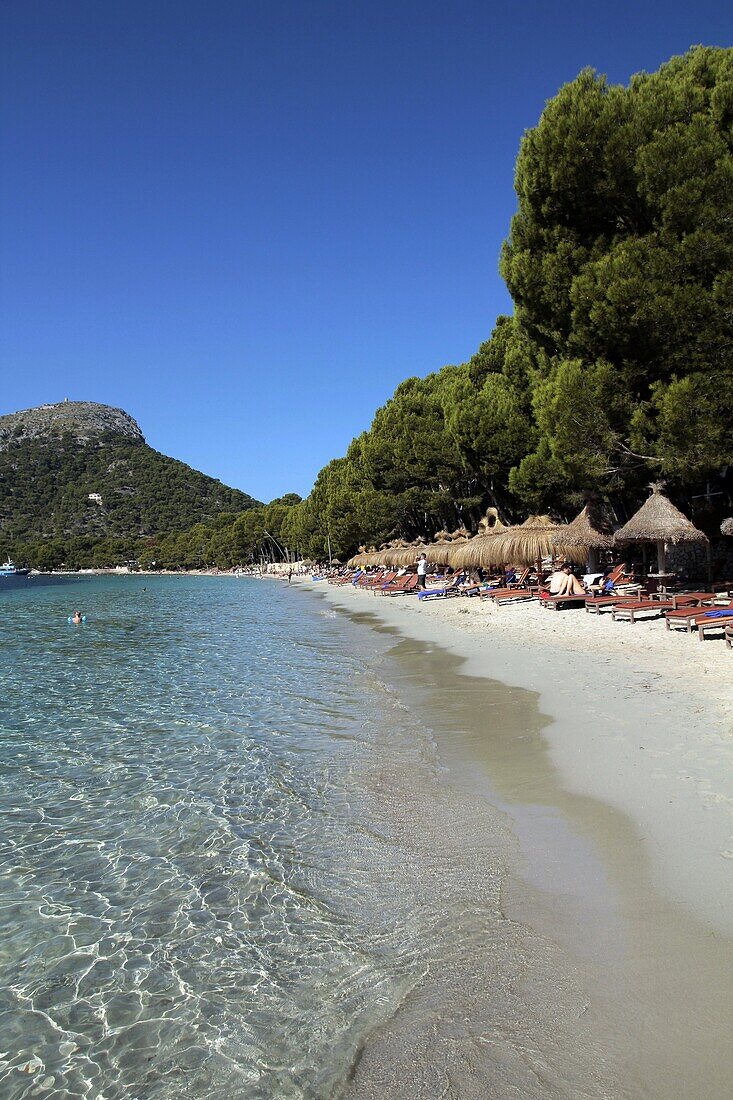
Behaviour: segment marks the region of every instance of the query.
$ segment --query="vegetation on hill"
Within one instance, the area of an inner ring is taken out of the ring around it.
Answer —
[[[135,421],[122,411],[90,403],[69,403],[47,406],[0,418],[0,548],[38,566],[65,560],[67,544],[87,547],[98,560],[110,546],[136,546],[141,540],[163,533],[185,531],[197,523],[233,522],[234,516],[256,505],[253,498],[148,447]]]

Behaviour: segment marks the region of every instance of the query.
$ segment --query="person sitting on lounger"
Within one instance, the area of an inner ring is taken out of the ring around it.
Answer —
[[[549,589],[550,595],[559,596],[585,595],[585,589],[582,583],[575,575],[572,564],[566,562],[560,570],[556,570],[551,576]]]
[[[576,575],[574,568],[571,563],[566,563],[563,569],[566,576],[566,580],[564,588],[560,594],[572,596],[575,595],[585,595],[586,591],[584,586],[580,580]]]
[[[473,572],[470,576],[465,576],[463,582],[460,586],[460,594],[466,596],[471,596],[478,595],[482,588],[485,587],[478,570]]]
[[[567,586],[567,575],[565,570],[565,566],[559,566],[551,575],[548,582],[549,594],[554,596],[564,594]]]

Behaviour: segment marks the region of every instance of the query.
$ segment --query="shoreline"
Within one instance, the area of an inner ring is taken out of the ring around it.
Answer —
[[[555,640],[550,653],[518,626],[512,642],[481,620],[481,608],[470,631],[456,600],[427,603],[369,598],[367,593],[307,583],[302,595],[393,641],[389,656],[401,698],[420,716],[433,738],[441,779],[439,804],[455,800],[456,823],[467,839],[458,864],[474,860],[477,873],[485,860],[482,805],[506,817],[515,840],[503,876],[497,926],[516,928],[529,953],[520,966],[519,1001],[508,1011],[511,1028],[522,1027],[544,1086],[525,1085],[526,1095],[655,1097],[699,1094],[722,1100],[733,1063],[733,951],[730,878],[733,866],[715,847],[730,831],[732,801],[729,797],[733,738],[709,737],[709,723],[726,730],[724,713],[702,694],[686,699],[668,670],[654,682],[643,668],[631,675],[629,656],[609,655],[604,668],[632,682],[614,703],[605,693],[582,691],[559,676],[569,655]],[[508,956],[482,993],[474,978],[493,951],[491,939],[452,959],[449,973],[440,959],[387,1026],[367,1038],[350,1097],[486,1096],[486,1084],[505,1069],[507,1028],[486,1015],[496,981],[501,982]],[[436,850],[455,832],[447,820],[441,833],[431,811],[410,820],[411,841],[433,877]],[[482,1043],[488,1043],[487,1062],[480,1055],[457,1091],[450,1078]],[[563,1082],[554,1075],[565,1056],[581,1075]],[[425,1016],[434,1018],[432,1036],[425,1037]],[[425,900],[442,895],[436,879]],[[432,1090],[440,1077],[446,1090]],[[593,679],[592,667],[578,674]]]
[[[459,599],[421,602],[407,597],[384,599],[348,586],[301,581],[298,586],[322,594],[328,603],[355,614],[367,614],[404,636],[439,647],[462,659],[459,673],[496,680],[537,693],[541,710],[552,717],[543,734],[552,760],[569,794],[597,799],[628,815],[644,839],[657,885],[715,931],[733,936],[733,669],[730,653],[722,642],[699,643],[695,638],[666,631],[657,624],[657,638],[650,638],[650,624],[612,623],[610,617],[548,611],[531,604],[490,609],[476,600]]]

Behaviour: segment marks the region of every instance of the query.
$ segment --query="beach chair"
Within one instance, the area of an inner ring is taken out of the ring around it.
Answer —
[[[490,588],[483,590],[480,594],[481,598],[501,599],[508,594],[516,594],[518,590],[522,590],[527,583],[530,575],[530,568],[523,568],[517,575],[516,581],[509,585],[496,588]]]
[[[404,584],[408,578],[410,574],[404,574],[400,577],[396,571],[385,575],[379,584],[371,587],[371,589],[374,595],[378,595],[384,589],[393,586],[400,586]]]
[[[495,593],[493,601],[497,607],[505,603],[516,603],[536,600],[540,593],[535,589],[524,588],[526,589],[504,589]]]
[[[375,596],[383,593],[388,590],[397,591],[402,589],[412,575],[407,573],[400,577],[395,574],[389,579],[378,585],[373,588],[373,593]]]
[[[611,611],[615,605],[626,602],[637,601],[646,597],[646,593],[641,590],[640,586],[634,586],[636,591],[628,592],[615,592],[617,593],[601,596],[588,596],[585,601],[585,609],[587,613],[594,613],[599,614],[605,610]]]
[[[665,613],[666,628],[669,630],[683,628],[690,634],[697,626],[700,619],[704,620],[707,612],[713,610],[729,611],[733,615],[733,601],[727,606],[716,609],[700,604],[693,607],[673,608]],[[713,595],[707,594],[712,601]]]
[[[602,584],[602,588],[596,593],[591,592],[590,594],[596,594],[600,596],[609,595],[616,591],[621,585],[628,585],[633,583],[633,576],[628,572],[626,563],[619,563],[605,579]]]
[[[418,599],[420,601],[431,598],[447,598],[460,595],[460,587],[462,583],[462,576],[456,576],[453,581],[441,588],[426,589],[418,592]]]
[[[359,586],[368,589],[380,587],[384,584],[392,582],[396,576],[396,571],[383,571],[366,579],[364,583]]]
[[[399,578],[393,583],[379,589],[377,594],[388,596],[396,596],[396,595],[413,593],[418,590],[418,578],[416,574],[408,574],[403,578]]]
[[[560,606],[564,604],[569,604],[579,606],[583,606],[588,598],[588,593],[576,594],[569,594],[551,595],[549,591],[541,590],[539,594],[540,605],[550,609],[559,610]]]
[[[733,625],[733,608],[726,609],[716,608],[709,608],[702,612],[697,622],[698,640],[702,641],[706,638],[707,634],[717,630],[725,630],[729,625]]]
[[[645,618],[647,613],[652,612],[658,613],[658,617],[666,611],[674,610],[671,600],[655,600],[647,598],[640,600],[631,600],[615,604],[611,612],[614,621],[627,618],[632,625],[641,615]],[[683,607],[686,598],[689,606],[698,606],[698,603],[694,597],[680,597],[678,599],[678,607]]]
[[[351,583],[361,575],[363,571],[359,570],[357,571],[350,571],[347,573],[342,575],[329,578],[328,583],[334,585],[343,585]]]

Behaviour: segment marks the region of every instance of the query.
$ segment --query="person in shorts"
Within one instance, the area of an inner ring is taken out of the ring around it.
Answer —
[[[418,585],[420,589],[425,589],[428,563],[424,553],[420,555],[417,561],[417,569]]]

